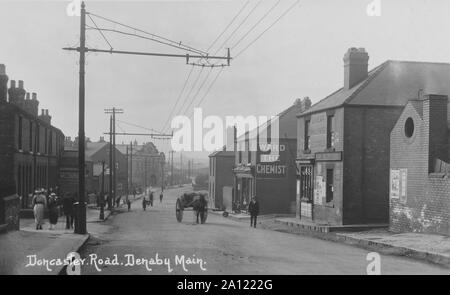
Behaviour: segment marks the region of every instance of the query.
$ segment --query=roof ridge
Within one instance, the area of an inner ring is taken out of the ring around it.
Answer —
[[[437,62],[421,61],[415,61],[399,60],[386,60],[390,62],[403,63],[416,63],[429,64],[446,65],[450,65],[450,63],[441,62]]]
[[[358,87],[354,92],[350,94],[350,96],[345,99],[343,103],[344,104],[350,103],[352,99],[354,99],[358,93],[360,93],[373,79],[379,75],[379,73],[383,71],[391,61],[392,60],[386,60],[386,61],[376,67],[369,72],[370,74]]]

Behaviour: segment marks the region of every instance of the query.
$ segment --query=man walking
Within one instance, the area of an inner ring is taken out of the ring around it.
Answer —
[[[250,214],[250,224],[251,228],[252,226],[256,228],[257,217],[259,213],[259,203],[257,202],[255,197],[253,195],[251,202],[249,203],[248,210]]]

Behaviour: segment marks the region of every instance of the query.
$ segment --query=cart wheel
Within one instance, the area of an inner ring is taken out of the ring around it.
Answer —
[[[201,221],[201,222],[203,225],[206,221],[208,213],[208,211],[206,208],[205,211],[203,215],[203,217]]]
[[[179,199],[177,199],[176,206],[176,218],[178,222],[181,222],[183,217],[183,209],[181,207],[181,203]]]
[[[229,215],[230,214],[226,211],[224,211],[222,215],[224,216],[222,217],[228,217]]]

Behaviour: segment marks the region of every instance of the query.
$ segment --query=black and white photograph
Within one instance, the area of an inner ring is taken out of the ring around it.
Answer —
[[[132,275],[157,276],[148,279],[150,283],[176,293],[281,294],[280,275],[295,286],[298,277],[329,276],[450,275],[450,1],[440,0],[161,0],[0,0],[0,276]]]

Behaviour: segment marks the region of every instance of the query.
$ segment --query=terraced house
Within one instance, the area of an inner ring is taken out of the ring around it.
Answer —
[[[8,80],[4,65],[0,65],[0,186],[0,225],[5,224],[8,229],[19,229],[19,210],[31,209],[31,195],[37,187],[56,189],[59,184],[58,176],[59,172],[59,164],[64,147],[64,135],[61,130],[51,125],[51,117],[46,109],[38,116],[38,106],[37,93],[27,93],[24,87],[24,82],[11,80],[9,90],[7,86]]]
[[[344,56],[344,80],[343,87],[319,101],[306,111],[298,115],[297,166],[297,204],[296,213],[298,218],[318,224],[340,225],[375,224],[389,224],[389,174],[390,152],[390,133],[409,99],[417,98],[420,93],[431,93],[448,94],[450,90],[448,79],[450,75],[450,64],[426,62],[397,61],[389,60],[369,71],[368,66],[369,55],[364,48],[350,48]]]

